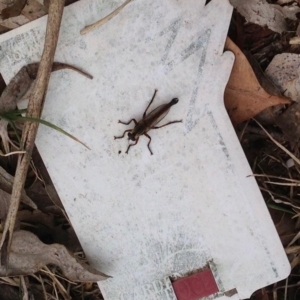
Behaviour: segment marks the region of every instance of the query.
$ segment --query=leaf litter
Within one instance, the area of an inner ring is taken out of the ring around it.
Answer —
[[[281,104],[290,104],[290,99],[282,96],[272,95],[268,94],[261,86],[247,59],[240,49],[228,37],[224,49],[232,51],[235,55],[235,61],[230,78],[225,90],[224,100],[226,108],[233,123],[237,124],[250,119],[267,108]]]
[[[300,54],[300,49],[295,40],[300,34],[298,16],[299,9],[299,1],[287,0],[272,1],[258,0],[241,1],[229,0],[242,15],[235,10],[233,15],[229,35],[232,41],[228,40],[227,45],[236,55],[235,69],[240,72],[234,72],[225,92],[225,101],[228,111],[265,199],[283,244],[293,267],[292,273],[288,280],[261,290],[254,294],[251,299],[263,300],[284,299],[295,299],[299,296],[297,279],[300,262],[299,236],[300,220],[299,160],[298,119],[291,117],[298,114],[296,99],[293,95],[298,93],[298,75],[297,70],[293,73],[287,71],[291,66],[284,62],[279,69],[286,69],[287,76],[295,75],[289,82],[282,85],[267,69],[276,54],[287,53]],[[13,239],[16,243],[11,245],[18,245],[18,232],[24,233],[25,237],[37,245],[37,249],[45,249],[51,253],[61,252],[61,258],[67,253],[61,244],[64,244],[75,253],[81,247],[63,209],[54,187],[36,153],[32,158],[37,170],[31,169],[28,175],[22,201],[18,215],[18,221],[15,225],[18,230],[14,232]],[[1,277],[0,297],[9,300],[9,294],[16,298],[21,290],[24,299],[32,297],[36,299],[64,299],[92,297],[91,299],[102,299],[97,287],[89,283],[76,284],[71,280],[66,279],[61,272],[65,269],[55,255],[49,266],[45,266],[49,261],[41,259],[40,271],[26,276],[10,277]],[[17,27],[48,12],[49,1],[28,1],[20,15],[0,22],[0,33]],[[22,91],[4,96],[2,109],[16,108],[15,104],[33,80],[27,72],[19,83],[14,82],[10,85],[20,85]],[[8,133],[7,128],[0,134],[6,143],[3,147],[5,152],[15,147],[18,142],[13,130]],[[27,255],[31,270],[36,270],[36,261],[29,256],[33,253],[29,251]],[[2,188],[3,198],[8,199],[11,192],[11,185]],[[14,159],[0,158],[0,163],[6,159],[5,164],[15,166]],[[23,265],[16,253],[19,268],[14,269],[18,273]],[[27,9],[35,4],[34,14],[29,13]],[[77,259],[83,259],[83,252],[77,252]],[[0,4],[0,9],[5,9],[8,4]],[[236,79],[245,79],[238,85]],[[58,248],[52,244],[61,243]],[[260,125],[253,121],[254,116]],[[34,208],[36,202],[39,209]],[[288,290],[290,298],[286,298]],[[14,99],[7,102],[7,98]],[[288,136],[292,132],[295,136]],[[4,123],[1,127],[6,128]]]
[[[0,33],[4,33],[11,30],[16,28],[41,17],[47,14],[49,5],[49,0],[22,0],[6,1],[2,0],[0,3],[0,9],[2,17],[0,21]],[[78,0],[66,0],[65,3],[66,6],[77,1]]]
[[[15,232],[13,236],[11,252],[6,266],[0,267],[0,276],[15,276],[26,275],[37,272],[49,264],[56,265],[70,280],[83,282],[98,281],[110,277],[95,270],[89,266],[78,261],[68,252],[64,246],[58,244],[46,245],[41,242],[36,235],[29,231],[22,230]],[[0,99],[0,108],[2,113],[16,108],[17,103],[29,88],[36,76],[38,64],[33,64],[22,68],[10,83],[4,90]],[[2,200],[0,207],[0,219],[5,221],[9,207],[13,182],[13,177],[0,167],[0,195]],[[49,228],[53,225],[47,214],[35,210],[33,214],[28,211],[24,210],[19,212],[18,217],[19,222],[29,221],[32,225],[38,216],[39,223]],[[36,210],[36,205],[26,194],[24,190],[20,201]],[[60,64],[54,64],[54,70],[59,70],[66,67],[66,65]],[[51,278],[57,278],[50,271]],[[20,230],[20,223],[16,225]],[[59,237],[63,231],[61,227]],[[24,296],[28,291],[25,292],[23,283]],[[74,67],[68,66],[68,68],[75,69]],[[52,231],[54,231],[54,226],[52,226]]]
[[[289,103],[284,103],[266,108],[256,115],[243,117],[238,122],[236,117],[232,119],[244,150],[255,177],[263,195],[292,267],[291,275],[286,280],[259,290],[251,296],[252,300],[296,299],[300,297],[298,277],[300,269],[300,189],[299,118],[299,62],[300,46],[292,42],[299,34],[299,1],[266,1],[230,1],[238,9],[234,11],[229,33],[230,37],[244,56],[249,65],[251,70],[246,72],[254,73],[260,88],[273,97],[275,95],[280,99],[289,99]],[[237,97],[239,108],[242,116],[247,113],[243,106],[249,99],[244,100],[244,97]],[[255,106],[252,111],[259,111],[259,107],[264,104],[262,99],[257,107],[255,101],[251,101]],[[245,71],[240,73],[242,80],[249,77]],[[263,9],[258,11],[258,7]]]
[[[34,297],[43,297],[40,299],[68,299],[75,298],[103,299],[97,286],[93,283],[110,277],[94,269],[82,261],[83,254],[77,238],[68,220],[52,183],[46,184],[43,178],[46,168],[41,176],[40,169],[35,166],[34,160],[30,162],[31,168],[27,176],[31,173],[35,174],[34,185],[41,181],[45,188],[45,196],[53,201],[54,205],[46,207],[41,211],[36,209],[36,199],[31,186],[28,191],[34,199],[33,202],[24,192],[20,191],[19,182],[25,181],[29,162],[25,156],[26,161],[23,167],[16,170],[16,176],[12,188],[12,197],[6,192],[2,190],[1,194],[4,199],[2,207],[2,221],[4,225],[4,229],[1,239],[1,276],[18,276],[13,278],[17,282],[23,299],[28,299]],[[35,107],[42,107],[44,97],[52,66],[52,71],[68,68],[74,70],[91,79],[92,77],[76,68],[66,64],[52,63],[55,51],[60,21],[63,9],[63,3],[58,0],[50,2],[44,3],[49,11],[46,39],[46,44],[41,62],[23,67],[3,91],[0,100],[1,130],[2,145],[5,152],[9,151],[11,147],[23,147],[17,132],[23,130],[16,121],[38,121],[54,128],[54,125],[31,116],[40,116]],[[28,108],[29,117],[22,117],[23,110],[16,110],[17,103],[27,92],[30,96]],[[67,244],[68,249],[79,250],[80,258],[76,260],[62,244]],[[23,145],[30,155],[33,150],[33,143]],[[28,136],[30,135],[33,142],[36,129],[29,127]],[[13,158],[5,162],[6,166],[12,165],[16,167],[16,162]],[[66,220],[61,224],[56,224],[57,217]],[[12,290],[3,289],[3,293],[13,294]],[[8,277],[2,277],[3,282],[11,282]],[[32,90],[29,89],[36,78],[37,82]],[[35,208],[34,212],[28,210],[29,205]],[[19,205],[20,200],[24,202],[24,197],[27,203]],[[33,278],[38,281],[38,285],[34,284]],[[13,129],[13,137],[8,129]],[[79,287],[73,283],[80,281]],[[30,101],[35,101],[34,108]],[[39,272],[38,276],[31,274]],[[26,122],[23,134],[26,129]],[[38,105],[36,101],[41,101]],[[39,193],[42,188],[38,188]]]

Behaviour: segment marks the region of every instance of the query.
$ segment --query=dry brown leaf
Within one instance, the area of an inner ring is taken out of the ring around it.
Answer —
[[[0,168],[0,189],[7,193],[9,196],[9,201],[10,199],[10,195],[12,191],[12,187],[14,179],[14,177],[8,173],[7,174],[6,170],[1,167]],[[37,209],[37,207],[35,203],[27,196],[25,190],[22,191],[21,201],[34,209]],[[2,206],[1,209],[2,211]]]
[[[226,108],[233,123],[237,124],[252,118],[265,109],[280,104],[290,104],[290,99],[280,96],[274,96],[269,94],[262,88],[245,56],[239,48],[227,37],[225,49],[231,51],[235,54],[235,61],[230,78],[225,90],[224,100]]]
[[[13,17],[18,16],[20,15],[23,9],[26,4],[27,0],[16,0],[12,5],[2,10],[1,15],[3,20]]]
[[[86,282],[92,282],[104,280],[110,277],[94,269],[88,265],[83,264],[77,261],[68,251],[64,246],[57,244],[47,245],[41,242],[33,233],[26,231],[18,231],[13,234],[11,250],[9,257],[7,269],[3,266],[0,267],[0,276],[8,276],[25,275],[35,273],[48,264],[53,264],[59,267],[67,278],[73,281]]]
[[[293,53],[282,53],[274,56],[274,57],[268,66],[265,71],[266,76],[274,82],[281,90],[282,94],[292,99],[293,101],[300,102],[300,75],[299,71],[300,63],[300,55]]]

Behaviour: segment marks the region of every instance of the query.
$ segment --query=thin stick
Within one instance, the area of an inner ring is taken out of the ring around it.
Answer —
[[[253,119],[261,128],[272,141],[274,143],[286,153],[297,163],[300,165],[300,160],[292,153],[277,141],[271,136],[257,120]]]
[[[126,0],[123,4],[111,13],[105,17],[98,21],[86,27],[80,31],[80,34],[83,35],[92,31],[97,28],[101,26],[110,20],[115,16],[128,4],[133,0]]]
[[[6,154],[2,154],[4,153],[1,151],[0,152],[0,156],[6,157],[9,156],[17,154],[23,154],[27,152],[24,151],[16,151],[10,152]]]
[[[27,116],[32,117],[39,118],[41,114],[50,76],[55,53],[64,6],[64,0],[52,0],[50,2],[47,26],[44,49],[38,71],[37,78],[28,102]],[[26,153],[19,156],[12,192],[11,201],[4,228],[0,244],[1,250],[1,261],[2,265],[7,265],[16,217],[18,211],[20,199],[26,178],[29,165],[39,124],[26,121],[22,135],[22,143]]]
[[[29,297],[27,288],[24,276],[20,276],[21,283],[23,295],[22,300],[29,300]]]

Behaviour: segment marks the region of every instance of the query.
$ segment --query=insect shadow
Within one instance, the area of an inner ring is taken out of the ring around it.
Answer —
[[[178,98],[174,98],[168,103],[159,106],[153,110],[148,114],[146,114],[154,99],[156,95],[157,91],[156,88],[151,100],[145,111],[141,120],[137,122],[135,119],[131,119],[128,123],[120,121],[117,122],[125,125],[129,125],[132,121],[135,123],[135,127],[132,129],[125,130],[122,136],[116,137],[115,135],[114,139],[124,138],[125,135],[128,131],[128,139],[136,142],[129,145],[127,149],[126,154],[128,154],[129,149],[133,146],[137,144],[141,135],[144,135],[149,138],[148,148],[152,156],[153,154],[150,147],[151,139],[152,138],[148,135],[148,131],[152,129],[158,129],[174,123],[183,122],[180,120],[172,121],[160,126],[154,126],[157,124],[167,115],[169,111],[172,106],[178,103]]]

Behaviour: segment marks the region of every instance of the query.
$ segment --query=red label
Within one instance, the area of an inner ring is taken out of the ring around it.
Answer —
[[[216,293],[219,291],[213,275],[210,269],[208,269],[201,272],[178,280],[172,283],[176,296],[178,300],[198,300],[204,297],[206,297]]]

